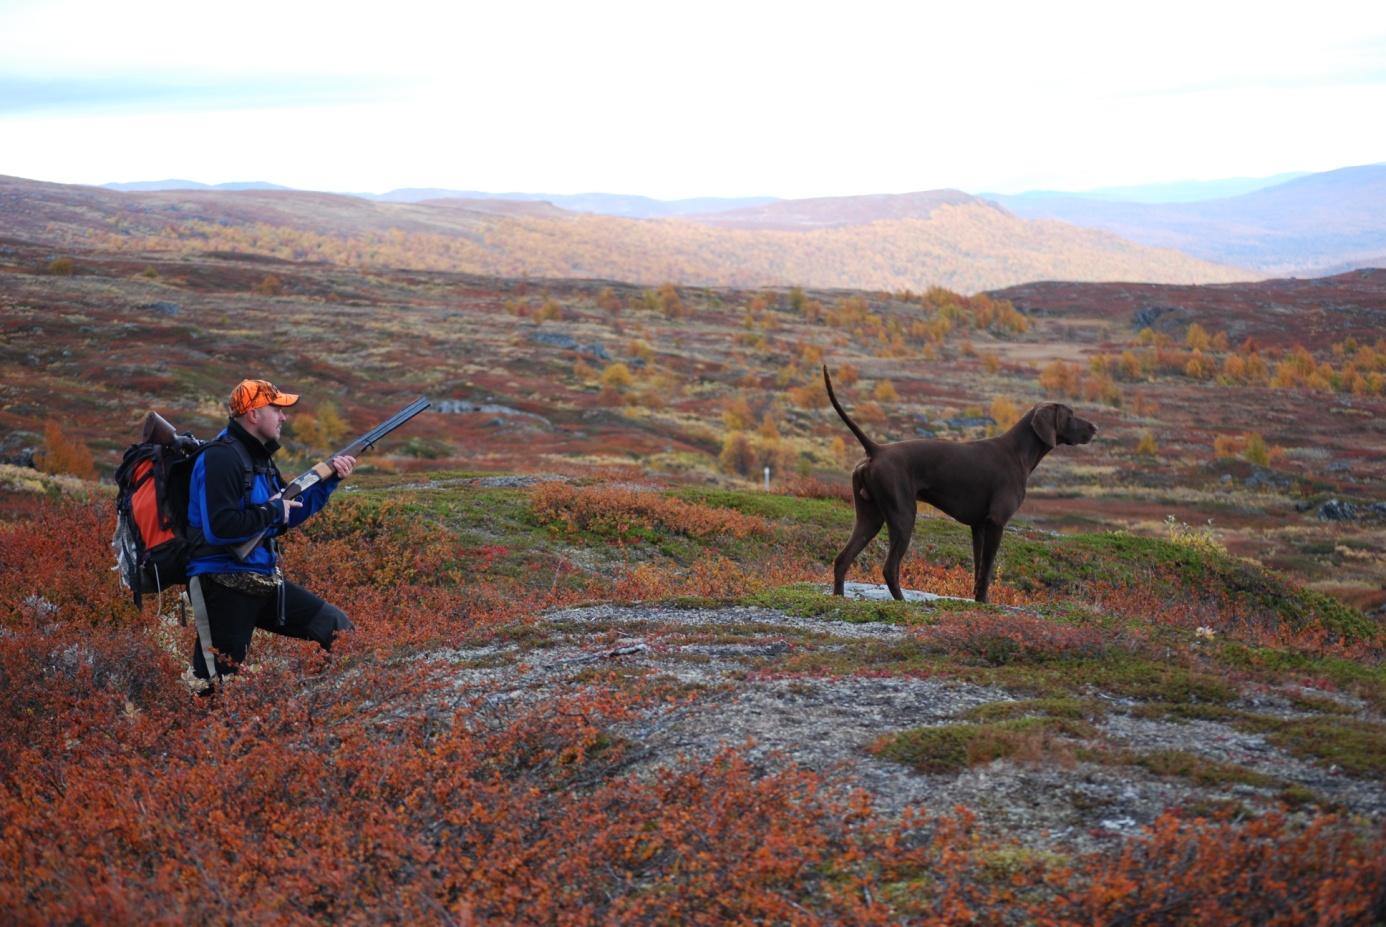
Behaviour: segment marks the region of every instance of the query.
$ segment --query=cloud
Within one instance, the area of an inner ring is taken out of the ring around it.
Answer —
[[[215,111],[312,106],[322,107],[387,100],[407,91],[404,84],[361,79],[288,77],[280,78],[202,78],[192,82],[164,77],[135,75],[115,78],[73,77],[35,77],[0,74],[0,115],[47,113],[57,114],[135,112],[141,113]]]

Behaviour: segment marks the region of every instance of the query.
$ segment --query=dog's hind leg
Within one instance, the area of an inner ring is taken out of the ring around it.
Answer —
[[[860,494],[854,491],[854,499],[856,511],[856,519],[852,533],[846,545],[834,560],[834,574],[833,595],[843,595],[846,572],[865,546],[878,534],[884,522],[884,518],[876,505],[862,498]]]
[[[885,582],[895,600],[904,600],[899,581],[900,568],[911,539],[917,512],[915,503],[911,498],[907,504],[898,501],[887,514],[886,522],[889,535],[889,548],[883,570]]]

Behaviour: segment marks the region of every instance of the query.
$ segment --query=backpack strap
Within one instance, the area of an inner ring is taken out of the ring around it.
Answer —
[[[221,440],[235,450],[241,465],[242,475],[242,500],[248,499],[252,489],[256,470],[255,465],[248,450],[243,443],[230,434],[225,434]]]
[[[254,477],[259,473],[272,471],[273,466],[272,461],[269,468],[257,467],[251,457],[249,451],[242,442],[229,433],[225,433],[207,444],[209,445],[218,443],[231,447],[237,455],[241,467],[242,477],[242,499],[248,499],[253,487]]]
[[[261,474],[271,476],[271,487],[282,487],[283,483],[277,469],[271,460],[259,466],[252,460],[250,452],[240,440],[227,432],[204,444],[197,453],[205,451],[208,447],[218,444],[229,446],[237,456],[242,472],[241,500],[248,503],[254,484],[255,477]],[[191,556],[195,558],[231,548],[211,545],[207,543],[201,532],[190,532],[190,540],[192,547]]]

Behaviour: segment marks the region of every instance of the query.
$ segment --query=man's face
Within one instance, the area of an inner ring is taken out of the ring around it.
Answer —
[[[264,443],[279,440],[283,425],[287,418],[287,411],[282,407],[270,405],[266,405],[250,411],[246,417],[246,430]]]

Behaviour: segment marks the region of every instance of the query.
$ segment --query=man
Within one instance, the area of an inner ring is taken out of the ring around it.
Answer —
[[[189,487],[188,523],[193,549],[188,567],[189,589],[199,630],[193,661],[194,676],[210,681],[220,674],[233,673],[245,658],[255,627],[314,642],[328,650],[336,633],[353,628],[344,612],[299,586],[284,581],[279,568],[276,538],[317,512],[357,463],[352,456],[338,456],[329,461],[335,473],[289,501],[282,497],[284,482],[272,460],[289,409],[300,396],[281,392],[268,381],[246,379],[234,388],[228,402],[231,419],[227,427],[203,450],[194,464]],[[263,536],[248,555],[239,559],[234,549],[259,536]],[[212,647],[217,655],[209,673]]]

